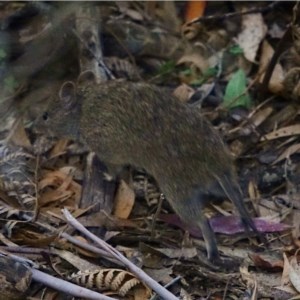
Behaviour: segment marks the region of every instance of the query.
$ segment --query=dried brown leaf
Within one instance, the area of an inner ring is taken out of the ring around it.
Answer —
[[[51,151],[50,155],[50,159],[61,155],[65,153],[66,151],[67,146],[69,142],[69,139],[68,139],[64,138],[66,139],[61,139],[56,143],[54,147]]]
[[[113,215],[120,218],[124,219],[128,218],[132,210],[135,200],[135,196],[134,192],[127,184],[124,180],[121,180],[119,185],[115,199],[115,205]]]
[[[255,266],[264,269],[262,270],[266,270],[275,271],[282,270],[283,268],[284,263],[282,259],[278,259],[274,257],[265,255],[261,255],[254,253],[249,254],[250,257],[255,264]]]
[[[281,286],[285,286],[289,284],[289,275],[290,263],[285,253],[283,253],[284,264],[281,280]]]
[[[52,202],[60,201],[61,202],[65,201],[69,199],[73,196],[74,204],[78,201],[81,193],[81,189],[80,185],[73,181],[72,175],[66,174],[58,170],[59,171],[46,172],[43,179],[39,182],[38,186],[40,193],[39,203],[40,207],[46,205]],[[46,187],[50,187],[50,189],[45,191]],[[41,191],[45,190],[43,193]]]
[[[181,101],[185,103],[186,103],[194,92],[194,90],[188,85],[184,83],[179,86],[173,91],[173,95],[179,99]]]
[[[255,64],[255,60],[257,53],[257,51],[261,42],[265,36],[267,32],[267,27],[264,22],[262,15],[258,13],[259,14],[247,14],[243,16],[242,21],[242,25],[243,29],[237,38],[237,42],[242,49],[244,50],[244,54],[247,59]]]
[[[256,128],[260,125],[271,115],[274,110],[274,108],[269,106],[264,108],[263,108],[257,111],[253,116],[250,121],[252,125]]]
[[[286,159],[292,155],[299,152],[300,148],[300,143],[296,143],[298,144],[294,144],[284,149],[284,150],[280,156],[272,163],[273,165],[285,159]]]
[[[60,190],[56,189],[58,190],[48,191],[46,192],[41,195],[39,199],[39,206],[41,207],[50,204],[50,203],[59,201],[61,203],[70,198],[70,197],[74,194],[70,191],[65,190],[65,191]]]
[[[15,234],[12,239],[15,241],[21,242],[23,244],[29,245],[35,247],[47,247],[53,242],[54,242],[57,237],[57,235],[55,234],[47,236],[46,237],[44,233],[41,233],[35,232],[27,228],[25,229],[19,229]]]
[[[258,74],[260,74],[260,80],[259,78],[260,83],[262,83],[264,78],[266,69],[274,53],[274,51],[270,44],[265,40],[264,39],[262,46],[262,51],[259,64],[259,69]],[[269,86],[268,87],[271,92],[276,94],[281,92],[283,89],[284,72],[280,64],[276,64],[269,82]]]
[[[29,149],[31,149],[32,146],[30,141],[25,130],[23,122],[20,120],[18,123],[17,127],[13,129],[13,134],[11,137],[11,141],[17,146]]]
[[[194,51],[194,53],[189,53],[184,55],[179,59],[177,63],[178,65],[182,64],[186,64],[190,65],[195,66],[200,70],[202,74],[210,67],[208,60],[198,52]]]
[[[261,139],[259,140],[263,141],[277,139],[282,137],[286,137],[300,134],[300,124],[295,124],[297,125],[293,125],[281,128],[265,135],[261,137]]]
[[[300,292],[300,268],[299,264],[297,260],[297,255],[296,255],[290,260],[289,277],[290,281],[295,289],[296,289],[299,294]]]

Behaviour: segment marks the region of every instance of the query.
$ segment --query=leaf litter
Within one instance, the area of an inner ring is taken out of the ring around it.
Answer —
[[[95,3],[95,7],[102,7],[99,19],[103,20],[103,45],[105,62],[114,76],[147,81],[166,86],[183,101],[197,109],[210,120],[223,136],[235,156],[241,186],[245,195],[245,200],[258,229],[268,239],[268,248],[258,244],[254,237],[248,239],[231,205],[215,203],[206,211],[223,253],[243,262],[242,268],[223,271],[205,262],[205,247],[198,229],[190,228],[176,217],[167,203],[163,201],[154,179],[142,170],[133,170],[131,186],[122,183],[114,190],[97,191],[103,200],[105,195],[110,195],[113,203],[108,210],[96,211],[97,202],[81,207],[81,196],[86,184],[86,157],[89,149],[71,141],[45,137],[34,131],[29,117],[42,110],[51,92],[44,87],[47,83],[55,85],[77,75],[76,65],[80,58],[71,42],[78,43],[78,39],[70,38],[68,43],[61,35],[48,34],[56,26],[69,37],[73,37],[67,23],[73,21],[77,5],[65,7],[51,3],[3,3],[0,7],[1,27],[16,40],[4,38],[6,44],[0,46],[1,68],[14,70],[1,79],[4,86],[1,96],[1,120],[4,124],[1,131],[0,160],[0,211],[3,230],[0,237],[1,253],[16,253],[21,257],[28,258],[41,269],[66,280],[101,292],[119,299],[146,299],[150,297],[150,289],[110,256],[98,250],[91,241],[82,237],[66,223],[61,209],[66,206],[83,225],[105,239],[161,284],[171,283],[170,289],[178,298],[187,299],[235,299],[251,294],[252,299],[299,299],[298,249],[299,245],[299,173],[299,66],[299,4],[233,2],[230,10],[226,3],[210,2],[193,6],[200,11],[195,15],[188,12],[193,3],[171,2],[167,5],[160,2]],[[59,291],[48,289],[44,291],[34,281],[30,283],[34,288],[26,291],[32,297],[40,297],[44,292],[53,299],[59,295]],[[15,299],[24,297],[25,293],[14,289]],[[77,280],[71,280],[71,274],[77,274]],[[4,115],[11,110],[15,108],[14,114]],[[45,58],[45,50],[49,51],[49,58]],[[25,123],[20,122],[19,113]]]

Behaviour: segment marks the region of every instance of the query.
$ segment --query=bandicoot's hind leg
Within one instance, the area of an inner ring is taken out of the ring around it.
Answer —
[[[206,246],[207,254],[208,258],[212,263],[216,264],[220,264],[221,261],[218,249],[215,235],[211,227],[207,218],[203,215],[199,221],[198,220],[198,224],[202,232],[203,236]]]
[[[260,242],[266,244],[266,239],[262,235],[257,229],[252,218],[246,208],[245,204],[243,200],[243,196],[242,192],[235,179],[232,179],[232,176],[225,174],[222,178],[218,178],[219,189],[215,189],[216,195],[225,197],[231,200],[237,209],[239,214],[241,218],[242,223],[248,235],[251,236],[251,231],[257,236]],[[222,191],[220,194],[220,187]]]
[[[195,193],[195,195],[186,201],[185,206],[181,211],[181,214],[184,220],[191,220],[194,224],[199,226],[202,232],[206,247],[208,259],[213,263],[220,265],[221,261],[218,249],[215,235],[207,218],[204,213],[204,208],[207,203],[207,195],[200,190]],[[185,213],[185,215],[182,215],[183,210]],[[186,213],[187,207],[189,208]]]

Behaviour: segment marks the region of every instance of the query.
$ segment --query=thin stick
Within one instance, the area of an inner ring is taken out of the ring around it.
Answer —
[[[90,232],[71,215],[67,208],[63,209],[63,213],[68,223],[99,245],[100,247],[104,249],[108,252],[114,257],[122,262],[130,271],[136,275],[136,277],[142,281],[152,289],[164,299],[169,300],[178,300],[178,298],[176,297],[157,282],[146,274],[146,273],[132,263],[118,251],[104,241],[99,238]]]
[[[76,297],[83,298],[98,300],[117,300],[114,298],[112,298],[82,287],[80,287],[74,284],[63,280],[52,276],[40,271],[35,269],[31,269],[32,275],[32,279],[54,289]]]

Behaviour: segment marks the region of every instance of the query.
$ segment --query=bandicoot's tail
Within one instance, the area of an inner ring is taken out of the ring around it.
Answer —
[[[251,217],[244,204],[242,192],[238,184],[231,180],[230,181],[230,176],[226,175],[221,179],[222,178],[217,178],[218,182],[220,185],[225,194],[233,203],[236,207],[240,215],[241,219],[241,220],[248,234],[250,234],[250,230],[252,230],[258,237],[261,242],[265,244],[267,242],[266,241],[262,235],[258,231]]]

